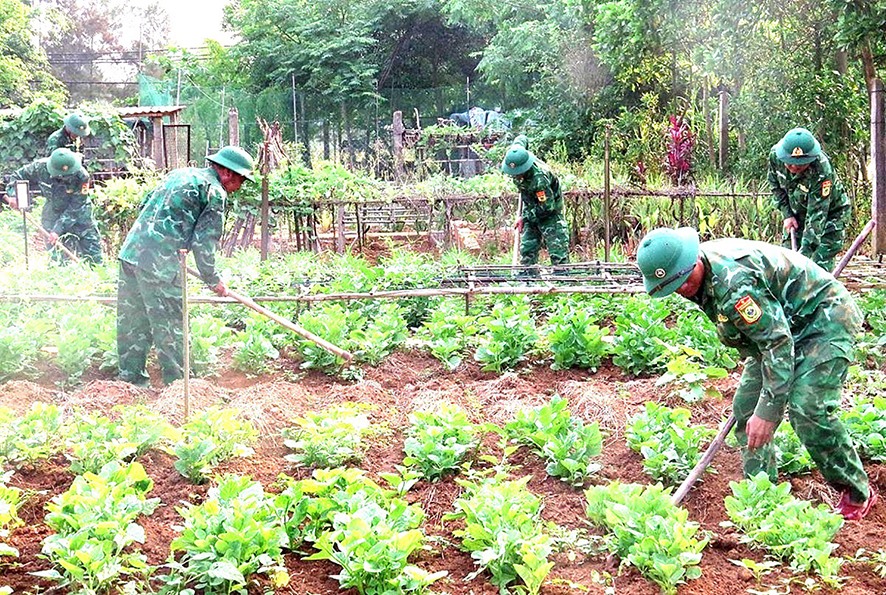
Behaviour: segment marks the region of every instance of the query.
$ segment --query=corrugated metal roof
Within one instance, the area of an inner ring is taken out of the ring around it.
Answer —
[[[156,117],[172,115],[184,110],[187,106],[183,105],[176,106],[148,106],[118,107],[114,109],[121,118],[130,117]]]

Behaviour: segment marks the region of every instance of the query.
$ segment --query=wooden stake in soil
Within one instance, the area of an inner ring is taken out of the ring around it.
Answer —
[[[189,317],[188,302],[187,279],[188,268],[187,267],[187,249],[179,249],[180,263],[180,271],[182,290],[182,318],[183,340],[183,385],[184,407],[184,418],[185,422],[189,417],[189,378],[190,374],[189,355]]]
[[[347,362],[353,361],[353,354],[340,348],[287,319],[280,316],[270,310],[261,306],[249,297],[240,295],[228,289],[227,295],[247,307],[271,319],[306,339],[310,340],[331,353],[342,358]],[[187,268],[187,272],[198,278],[201,278],[199,273],[193,269]]]

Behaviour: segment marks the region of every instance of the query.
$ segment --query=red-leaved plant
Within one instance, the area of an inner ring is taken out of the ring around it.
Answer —
[[[667,172],[674,185],[681,185],[691,177],[692,153],[695,142],[695,136],[682,116],[669,115],[669,119],[667,151],[667,160],[665,166]]]

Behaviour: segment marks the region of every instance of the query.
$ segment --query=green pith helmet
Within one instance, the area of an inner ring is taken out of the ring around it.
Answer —
[[[676,291],[689,277],[697,262],[699,250],[699,237],[695,228],[683,227],[678,229],[662,228],[653,230],[642,239],[637,254],[637,263],[643,275],[645,288],[648,294],[655,298],[665,297]]]
[[[52,177],[65,177],[76,174],[81,171],[81,166],[79,156],[67,148],[58,148],[53,151],[47,162],[47,169]]]
[[[522,146],[514,144],[508,150],[502,163],[501,172],[507,175],[516,176],[527,172],[534,165],[535,158],[533,154]]]
[[[818,159],[821,152],[821,148],[819,143],[814,137],[811,132],[804,128],[794,128],[786,133],[786,134],[776,146],[776,154],[779,160],[787,164],[796,165],[808,164]]]
[[[91,135],[91,131],[88,120],[85,117],[78,113],[72,113],[64,118],[64,124],[66,129],[72,134],[79,137],[85,137]]]
[[[250,181],[255,181],[252,172],[254,165],[253,159],[246,151],[239,147],[233,146],[225,146],[216,153],[207,157],[207,160],[222,166],[243,176]]]

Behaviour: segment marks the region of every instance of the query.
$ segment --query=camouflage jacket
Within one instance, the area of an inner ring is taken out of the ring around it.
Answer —
[[[521,195],[522,203],[522,216],[524,220],[531,223],[558,215],[562,212],[563,202],[558,178],[544,165],[537,160],[521,179],[514,178],[515,183]]]
[[[844,229],[848,222],[851,212],[850,201],[824,152],[804,171],[796,175],[790,173],[779,159],[774,149],[770,152],[767,179],[773,195],[774,204],[784,218],[795,217],[799,225],[798,246],[800,253],[811,258],[815,253],[825,233]]]
[[[852,359],[856,333],[860,331],[862,316],[852,297],[841,283],[806,257],[784,248],[761,242],[738,239],[721,239],[700,244],[700,255],[705,265],[705,274],[701,288],[693,299],[716,326],[719,338],[726,345],[738,348],[742,355],[756,358],[761,362],[763,386],[755,411],[758,416],[769,421],[781,421],[792,383],[796,357],[813,357],[822,362],[837,358]]]
[[[215,267],[215,249],[223,230],[223,218],[227,195],[215,170],[211,168],[181,168],[170,172],[159,186],[147,196],[138,218],[123,243],[119,256],[120,260],[129,263],[163,281],[175,282],[180,270],[179,249],[192,250],[203,281],[211,286],[217,285],[220,280]]]
[[[20,168],[9,176],[6,192],[10,196],[15,196],[15,181],[28,180],[30,184],[30,189],[46,199],[41,216],[41,224],[46,230],[61,235],[76,225],[92,221],[92,208],[87,197],[89,175],[83,170],[76,174],[63,177],[52,177],[47,168],[48,158],[42,158]]]
[[[51,134],[48,138],[46,144],[46,155],[49,156],[55,149],[62,148],[67,148],[75,152],[79,151],[80,139],[76,136],[72,138],[66,133],[64,125],[62,127]]]

